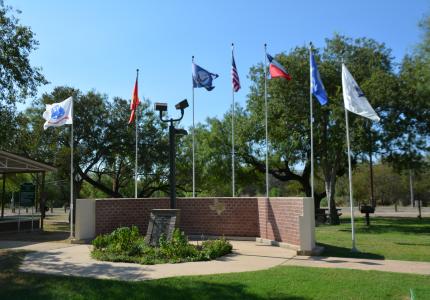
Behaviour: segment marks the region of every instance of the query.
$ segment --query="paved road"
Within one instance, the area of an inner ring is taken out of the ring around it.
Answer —
[[[392,217],[418,217],[418,208],[416,207],[406,206],[408,207],[399,206],[396,211],[394,206],[377,206],[374,214],[371,214],[371,216]],[[422,207],[421,213],[422,217],[430,217],[430,207]],[[340,207],[342,214],[345,218],[350,216],[350,207]],[[364,216],[356,206],[354,209],[354,216]]]

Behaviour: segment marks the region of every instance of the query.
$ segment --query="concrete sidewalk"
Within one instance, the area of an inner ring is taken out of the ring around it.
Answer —
[[[200,275],[252,271],[262,270],[282,264],[295,255],[294,251],[272,246],[256,245],[255,242],[241,241],[233,241],[234,253],[212,261],[174,264],[144,265],[129,263],[123,263],[103,262],[95,260],[90,257],[91,246],[87,245],[73,245],[72,247],[52,249],[52,250],[36,252],[27,254],[20,268],[21,271],[61,275],[89,277],[106,279],[129,280],[135,281],[140,280],[156,279],[177,276]]]
[[[205,262],[197,262],[174,264],[143,265],[128,263],[118,263],[97,261],[90,257],[91,246],[59,243],[47,243],[28,245],[21,245],[17,243],[13,249],[31,250],[36,252],[27,254],[20,268],[21,271],[60,275],[75,276],[109,279],[138,281],[178,276],[201,275],[253,271],[262,270],[280,265],[285,266],[296,266],[369,270],[430,275],[430,262],[420,262],[385,260],[358,259],[350,258],[296,256],[294,251],[278,247],[263,245],[248,241],[232,241],[233,247],[233,253],[216,260]],[[5,247],[4,242],[0,242],[0,248]]]
[[[11,250],[15,250],[38,251],[47,251],[55,249],[71,247],[76,246],[74,245],[69,243],[61,242],[51,242],[39,241],[41,242],[33,241],[16,241],[2,240],[4,241],[0,241],[0,249]]]
[[[395,260],[380,260],[368,259],[346,258],[340,257],[296,256],[282,264],[284,266],[300,266],[309,267],[332,268],[337,268],[361,270],[372,270],[388,272],[407,273],[413,274],[430,275],[430,262],[401,261]]]

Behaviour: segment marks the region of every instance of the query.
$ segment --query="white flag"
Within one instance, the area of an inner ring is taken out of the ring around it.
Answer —
[[[46,105],[46,109],[44,113],[43,112],[43,117],[46,121],[44,124],[45,131],[49,127],[56,127],[61,126],[65,124],[73,124],[72,102],[73,100],[71,96],[65,100],[59,103],[50,104]]]
[[[342,64],[342,82],[343,96],[345,108],[349,111],[362,116],[378,122],[380,119],[370,104],[362,91],[348,70],[344,64]]]

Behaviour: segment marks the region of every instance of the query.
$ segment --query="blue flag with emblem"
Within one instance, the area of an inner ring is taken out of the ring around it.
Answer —
[[[212,81],[218,77],[218,75],[210,72],[204,69],[197,65],[197,64],[193,63],[192,66],[192,71],[193,87],[196,88],[204,87],[206,90],[210,91],[215,88],[212,84]]]
[[[328,100],[328,98],[323,84],[321,80],[319,72],[313,55],[312,50],[310,50],[310,61],[311,83],[311,90],[312,94],[316,97],[321,105],[323,105],[327,104]]]

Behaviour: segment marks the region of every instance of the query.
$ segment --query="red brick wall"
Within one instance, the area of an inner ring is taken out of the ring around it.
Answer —
[[[197,235],[217,235],[234,236],[255,237],[259,235],[258,220],[258,207],[256,198],[177,198],[177,208],[181,210],[180,223],[180,227],[186,234]],[[155,208],[169,208],[169,199],[165,198],[159,198],[137,199],[104,199],[96,200],[95,204],[96,208],[95,225],[96,235],[113,231],[117,227],[134,225],[138,226],[141,232],[146,234],[147,227],[149,222],[150,211]],[[225,209],[218,215],[216,211],[216,207]]]
[[[180,228],[188,234],[199,235],[219,235],[232,236],[255,237],[259,235],[258,212],[257,198],[179,198],[177,201],[177,208],[181,210]],[[216,207],[225,209],[218,215],[216,211]]]
[[[303,215],[303,198],[271,198],[268,200],[265,198],[258,198],[260,233],[260,237],[271,240],[288,243],[294,245],[300,245],[299,216]]]
[[[146,234],[147,227],[149,222],[150,211],[155,208],[169,208],[169,200],[166,198],[154,198],[140,199],[118,198],[116,199],[101,199],[95,201],[95,229],[96,235],[113,232],[112,231],[119,227],[125,226],[129,227],[133,225],[138,226],[142,234]]]
[[[188,235],[217,235],[249,237],[259,237],[300,246],[299,223],[299,217],[303,212],[303,198],[272,198],[268,201],[264,198],[177,198],[177,208],[181,209],[180,228]],[[150,212],[153,208],[169,208],[169,198],[133,199],[100,199],[95,201],[95,227],[96,235],[110,232],[119,227],[135,225],[139,227],[141,233],[146,234]],[[218,207],[220,214],[216,213]]]

